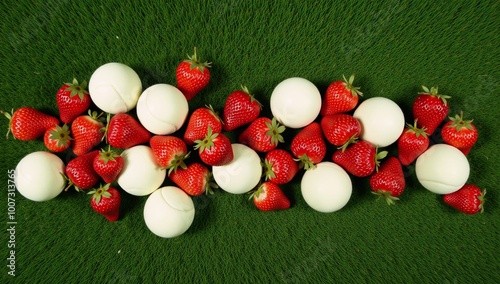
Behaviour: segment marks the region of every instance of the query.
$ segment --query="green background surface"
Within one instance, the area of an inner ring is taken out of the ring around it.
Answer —
[[[200,282],[241,283],[498,283],[500,279],[499,237],[498,150],[499,133],[497,125],[499,81],[499,1],[382,1],[375,4],[368,1],[98,1],[13,1],[1,4],[0,63],[0,109],[8,110],[26,105],[57,115],[55,93],[62,83],[73,79],[88,80],[95,69],[106,62],[121,62],[132,67],[141,77],[144,89],[156,83],[175,84],[175,67],[197,45],[201,59],[212,61],[212,80],[207,88],[190,103],[190,111],[209,103],[221,111],[227,94],[245,84],[265,106],[262,115],[270,115],[269,100],[273,88],[282,80],[297,75],[316,83],[322,94],[330,82],[354,73],[365,98],[384,96],[397,102],[411,122],[411,105],[421,85],[438,86],[441,93],[450,95],[450,115],[463,111],[466,117],[474,119],[481,136],[468,157],[471,167],[470,182],[488,190],[485,214],[468,216],[446,206],[440,197],[421,187],[410,168],[405,192],[396,206],[388,206],[371,195],[366,179],[353,179],[353,195],[347,206],[338,212],[327,214],[317,212],[308,207],[300,193],[300,174],[285,189],[293,204],[287,211],[260,213],[244,195],[233,195],[219,190],[215,195],[193,198],[197,212],[192,227],[182,236],[172,239],[162,239],[151,233],[144,223],[142,212],[146,198],[123,194],[122,217],[118,222],[110,223],[92,211],[87,195],[67,192],[48,202],[32,202],[17,194],[15,200],[16,229],[15,233],[16,277],[8,276],[7,189],[9,172],[25,154],[45,148],[40,140],[29,142],[1,139],[2,158],[0,178],[0,219],[3,223],[0,242],[2,282],[37,283],[179,283]],[[296,131],[289,129],[285,132],[288,143]],[[6,130],[8,121],[4,119],[0,126]]]

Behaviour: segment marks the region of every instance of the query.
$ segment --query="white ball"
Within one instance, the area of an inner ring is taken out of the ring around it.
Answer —
[[[235,194],[243,194],[253,189],[259,182],[262,175],[262,169],[260,157],[258,155],[254,150],[244,144],[234,143],[232,146],[234,157],[231,162],[222,166],[213,166],[212,171],[215,182],[217,183],[219,187],[227,192]]]
[[[470,171],[470,166],[466,157],[461,151],[454,147],[446,144],[435,144],[429,148],[417,158],[415,168],[417,178],[422,186],[433,193],[440,194],[446,194],[454,192],[461,188],[465,184],[468,179]]]
[[[312,208],[317,211],[325,213],[329,213],[337,211],[343,208],[349,202],[352,192],[352,183],[350,177],[344,169],[335,163],[326,161],[317,164],[316,168],[305,171],[301,181],[301,193],[306,203]]]
[[[152,150],[149,146],[141,145],[137,145],[123,151],[121,155],[124,161],[124,166],[121,172],[117,178],[118,183],[122,189],[132,195],[139,196],[144,196],[149,194],[158,189],[164,181],[166,176],[166,171],[161,169],[161,167],[155,161]]]
[[[62,192],[66,184],[65,178],[63,177],[65,166],[63,162],[59,157],[52,153],[43,151],[37,151],[27,155],[20,160],[16,167],[14,175],[14,182],[18,191],[26,198],[35,201],[47,201],[56,197]]]
[[[138,118],[142,125],[149,131],[158,135],[166,135],[171,134],[181,128],[185,121],[189,111],[187,99],[178,88],[168,84],[156,84],[146,89],[139,98],[137,105],[137,112]]]
[[[102,65],[94,71],[90,79],[88,88],[90,97],[97,107],[104,111],[112,114],[128,112],[136,106],[139,97],[142,91],[142,84],[138,75],[133,69],[126,65],[121,63],[112,62]]]
[[[404,129],[405,125],[405,120],[403,112],[399,106],[393,101],[387,98],[381,97],[373,97],[363,101],[356,109],[352,115],[359,120],[362,126],[361,139],[365,140],[379,147],[386,147],[397,141]]]
[[[161,188],[160,188],[151,194],[146,201],[144,209],[144,219],[147,226],[153,233],[162,238],[172,238],[180,235],[187,231],[193,222],[195,214],[195,208],[192,200],[184,191],[177,187],[173,186],[166,186]]]
[[[314,121],[319,114],[321,107],[322,100],[321,95],[317,87],[311,82],[306,79],[298,77],[293,77],[280,82],[274,89],[271,95],[270,102],[270,106],[273,116],[281,123],[287,127],[292,128],[302,128]]]

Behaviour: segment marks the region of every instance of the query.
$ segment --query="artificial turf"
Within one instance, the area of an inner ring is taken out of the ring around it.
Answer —
[[[7,274],[10,254],[7,193],[9,172],[25,154],[44,149],[42,141],[23,142],[12,139],[0,139],[2,153],[0,206],[4,222],[0,248],[3,259],[1,283],[283,283],[500,283],[498,177],[499,158],[497,142],[500,138],[496,120],[499,104],[499,1],[236,1],[69,1],[65,0],[1,2],[0,63],[0,109],[7,110],[29,105],[56,115],[55,93],[62,83],[73,79],[88,80],[95,69],[106,62],[121,62],[132,67],[141,77],[144,89],[156,83],[175,84],[175,67],[196,45],[200,58],[212,62],[212,79],[208,87],[190,103],[190,110],[208,104],[220,111],[229,92],[246,85],[264,105],[262,115],[270,116],[269,99],[273,88],[284,79],[297,76],[306,78],[316,84],[322,93],[332,81],[354,73],[365,98],[384,96],[397,102],[411,122],[411,105],[421,85],[438,86],[441,93],[450,95],[450,114],[461,112],[473,119],[479,131],[479,140],[468,157],[471,167],[470,182],[488,190],[485,213],[472,216],[459,213],[442,202],[442,197],[428,192],[417,181],[411,167],[407,171],[407,189],[396,206],[388,206],[370,194],[367,179],[353,178],[353,195],[346,207],[335,213],[319,213],[307,206],[300,193],[300,173],[290,184],[283,187],[292,202],[290,210],[263,213],[257,210],[245,195],[234,195],[218,190],[215,195],[195,197],[196,215],[192,227],[182,236],[171,239],[158,238],[147,229],[141,214],[146,198],[123,194],[122,218],[112,224],[93,212],[87,195],[67,191],[49,202],[32,202],[17,194],[15,198],[15,278]],[[285,134],[288,142],[296,131],[289,128]],[[2,127],[7,130],[7,120],[3,120]],[[234,143],[237,133],[231,133]]]

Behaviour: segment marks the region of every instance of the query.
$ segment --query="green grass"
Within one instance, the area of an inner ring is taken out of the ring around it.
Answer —
[[[498,178],[499,159],[497,142],[500,138],[495,117],[498,113],[499,71],[499,6],[497,1],[386,1],[376,4],[366,1],[209,1],[176,1],[172,3],[145,3],[137,1],[18,1],[1,5],[0,72],[0,109],[8,110],[29,105],[56,115],[55,92],[59,86],[75,77],[88,80],[95,69],[104,63],[118,61],[133,67],[141,77],[144,89],[156,83],[175,84],[175,67],[197,46],[201,58],[212,62],[212,81],[205,91],[189,103],[191,110],[208,103],[221,111],[226,96],[244,83],[264,105],[263,115],[270,115],[269,98],[274,86],[287,77],[300,76],[313,81],[323,93],[330,82],[353,73],[366,98],[383,95],[397,102],[411,121],[411,105],[421,85],[438,86],[443,94],[452,95],[450,115],[463,111],[478,127],[480,138],[468,157],[471,165],[470,182],[488,190],[485,214],[470,216],[461,214],[443,204],[441,197],[430,193],[420,186],[414,175],[408,177],[406,190],[398,205],[390,207],[373,199],[365,179],[353,179],[354,191],[348,206],[332,214],[317,213],[306,205],[300,194],[300,175],[284,188],[292,201],[292,208],[285,211],[264,213],[257,211],[244,195],[232,195],[219,190],[214,196],[193,198],[197,209],[194,224],[184,235],[173,239],[162,239],[150,233],[143,220],[142,211],[146,198],[123,195],[123,217],[113,225],[91,211],[87,196],[71,192],[64,193],[52,201],[37,203],[16,195],[16,278],[7,275],[6,259],[9,255],[7,226],[7,174],[26,153],[45,149],[41,141],[24,142],[0,139],[2,150],[1,185],[4,190],[0,198],[4,221],[0,249],[4,260],[1,271],[2,282],[37,283],[74,283],[88,282],[121,283],[189,283],[193,282],[250,283],[398,283],[407,282],[434,283],[499,283],[500,277]],[[287,130],[288,142],[295,131]],[[7,129],[6,119],[0,124]]]

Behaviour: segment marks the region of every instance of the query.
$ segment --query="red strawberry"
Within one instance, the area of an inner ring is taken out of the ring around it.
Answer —
[[[296,158],[300,160],[299,167],[306,170],[310,169],[315,168],[315,165],[323,160],[326,154],[326,144],[322,133],[320,124],[316,122],[312,122],[297,133],[292,140],[291,145],[291,152]]]
[[[3,113],[9,120],[9,125],[7,135],[7,139],[11,131],[13,136],[17,140],[27,141],[36,139],[44,135],[47,129],[59,124],[59,120],[55,117],[42,112],[34,108],[30,107],[22,107],[9,113],[0,110],[0,113]]]
[[[80,85],[76,79],[74,78],[72,83],[65,83],[65,86],[60,87],[56,95],[56,100],[57,106],[59,110],[60,116],[61,121],[66,124],[70,123],[77,117],[86,112],[89,108],[91,103],[91,99],[86,88],[87,83],[85,81]]]
[[[414,125],[408,124],[403,132],[397,141],[398,153],[398,157],[402,165],[406,166],[409,165],[415,161],[417,157],[421,155],[428,148],[429,144],[429,138],[426,133],[426,128],[417,128],[417,120],[415,120]]]
[[[227,164],[233,160],[234,154],[232,148],[231,142],[228,137],[221,133],[212,133],[212,130],[209,126],[207,136],[202,140],[196,140],[195,143],[194,149],[198,151],[200,159],[206,164],[212,166],[221,166]]]
[[[217,114],[213,109],[211,105],[207,105],[209,106],[199,108],[194,111],[191,115],[188,121],[187,125],[186,130],[183,137],[185,143],[189,145],[194,144],[194,141],[202,139],[207,135],[208,131],[208,127],[211,127],[213,133],[220,133],[222,130],[222,122],[220,118]]]
[[[361,124],[358,119],[348,114],[340,114],[326,115],[321,120],[321,127],[327,141],[336,146],[341,148],[345,150],[346,147],[351,144],[357,140],[361,133]]]
[[[463,112],[462,112],[454,117],[449,117],[450,121],[446,122],[443,127],[441,133],[442,138],[444,142],[457,148],[465,154],[463,155],[468,155],[472,147],[476,142],[478,138],[478,133],[477,129],[471,120],[463,120]]]
[[[56,153],[64,151],[70,147],[72,138],[70,135],[70,131],[68,126],[65,124],[62,126],[56,125],[48,129],[47,130],[44,135],[44,143],[48,150]]]
[[[377,154],[377,149],[372,143],[362,140],[361,140],[347,147],[345,151],[339,150],[335,151],[332,157],[332,160],[343,168],[349,173],[355,176],[360,177],[366,177],[370,175],[378,168],[379,164],[379,160],[384,158],[387,154],[387,151],[383,151]]]
[[[378,196],[386,199],[388,205],[393,205],[396,200],[399,200],[398,196],[402,194],[406,186],[405,179],[402,167],[400,161],[395,157],[387,157],[381,164],[377,172],[373,174],[370,178],[369,183],[373,193]]]
[[[285,184],[291,181],[298,172],[299,171],[299,167],[292,154],[285,150],[281,149],[275,149],[268,152],[265,157],[263,164],[265,172],[265,180],[270,181],[276,184]]]
[[[169,178],[178,186],[188,194],[192,196],[196,196],[200,195],[204,193],[208,193],[213,194],[212,188],[216,188],[218,187],[212,180],[212,176],[208,168],[204,165],[200,163],[194,163],[189,164],[186,168],[179,168],[175,171],[171,172]]]
[[[255,120],[240,134],[238,139],[240,143],[247,145],[254,150],[260,152],[267,152],[272,150],[276,148],[278,144],[284,142],[282,135],[281,135],[286,129],[284,125],[280,125],[275,118],[271,119],[266,117],[260,117]]]
[[[481,191],[481,189],[476,185],[470,184],[466,184],[457,191],[444,195],[444,202],[449,205],[458,210],[466,214],[475,214],[484,211],[484,207],[486,190]]]
[[[259,210],[264,211],[284,210],[290,208],[290,202],[289,200],[277,184],[268,181],[262,183],[255,192],[252,193],[251,196],[255,205]]]
[[[109,119],[109,114],[108,117],[109,122],[106,131],[106,139],[108,144],[112,147],[122,149],[126,149],[136,145],[143,144],[149,142],[151,137],[151,133],[140,124],[135,118],[130,115],[126,113],[118,113]]]
[[[343,80],[338,80],[331,83],[327,89],[324,97],[322,103],[320,114],[323,116],[339,113],[343,113],[348,112],[354,109],[358,103],[359,98],[362,94],[359,87],[354,87],[353,84],[354,79],[354,75],[351,75],[348,81],[343,75]]]
[[[242,86],[242,90],[238,90],[231,93],[227,98],[225,102],[223,114],[223,129],[226,131],[230,131],[250,123],[259,117],[261,110],[261,105],[249,91],[246,86]]]
[[[80,156],[90,151],[99,144],[100,144],[104,135],[104,125],[100,118],[101,115],[97,115],[97,112],[91,112],[89,109],[89,114],[80,116],[75,119],[74,120],[71,125],[71,131],[73,135],[74,140],[71,146],[74,153],[78,156]]]
[[[115,181],[117,177],[121,172],[124,166],[124,161],[122,157],[115,151],[114,151],[109,146],[107,150],[101,150],[98,155],[96,155],[93,161],[93,167],[96,173],[103,179],[105,183],[111,183]]]
[[[187,100],[191,100],[202,90],[207,86],[210,80],[210,74],[209,67],[211,67],[211,63],[207,62],[201,62],[198,58],[196,52],[196,46],[194,49],[194,55],[190,56],[179,64],[176,70],[176,80],[178,89],[184,94]]]
[[[186,168],[184,161],[189,155],[186,144],[182,139],[175,136],[168,136],[156,135],[150,138],[150,146],[153,152],[153,156],[160,167],[168,170],[168,174],[171,174],[172,171],[175,171],[179,168]]]
[[[413,118],[419,120],[417,124],[419,128],[426,128],[426,134],[431,135],[435,130],[444,120],[447,116],[449,110],[449,106],[446,100],[452,97],[440,94],[439,95],[437,87],[433,87],[429,90],[426,86],[422,86],[424,92],[419,92],[419,96],[415,100],[412,107],[413,111]]]
[[[67,188],[66,186],[66,191],[69,187],[74,186],[77,191],[87,190],[93,187],[99,180],[99,175],[94,171],[93,164],[95,157],[99,155],[99,150],[94,150],[79,157],[77,157],[69,161],[65,169],[66,176],[69,181]]]
[[[108,221],[113,222],[118,220],[120,214],[120,210],[121,198],[119,191],[115,188],[110,186],[110,184],[107,184],[103,186],[102,185],[98,188],[89,192],[88,194],[92,194],[90,201],[91,206],[95,212],[104,216]]]

